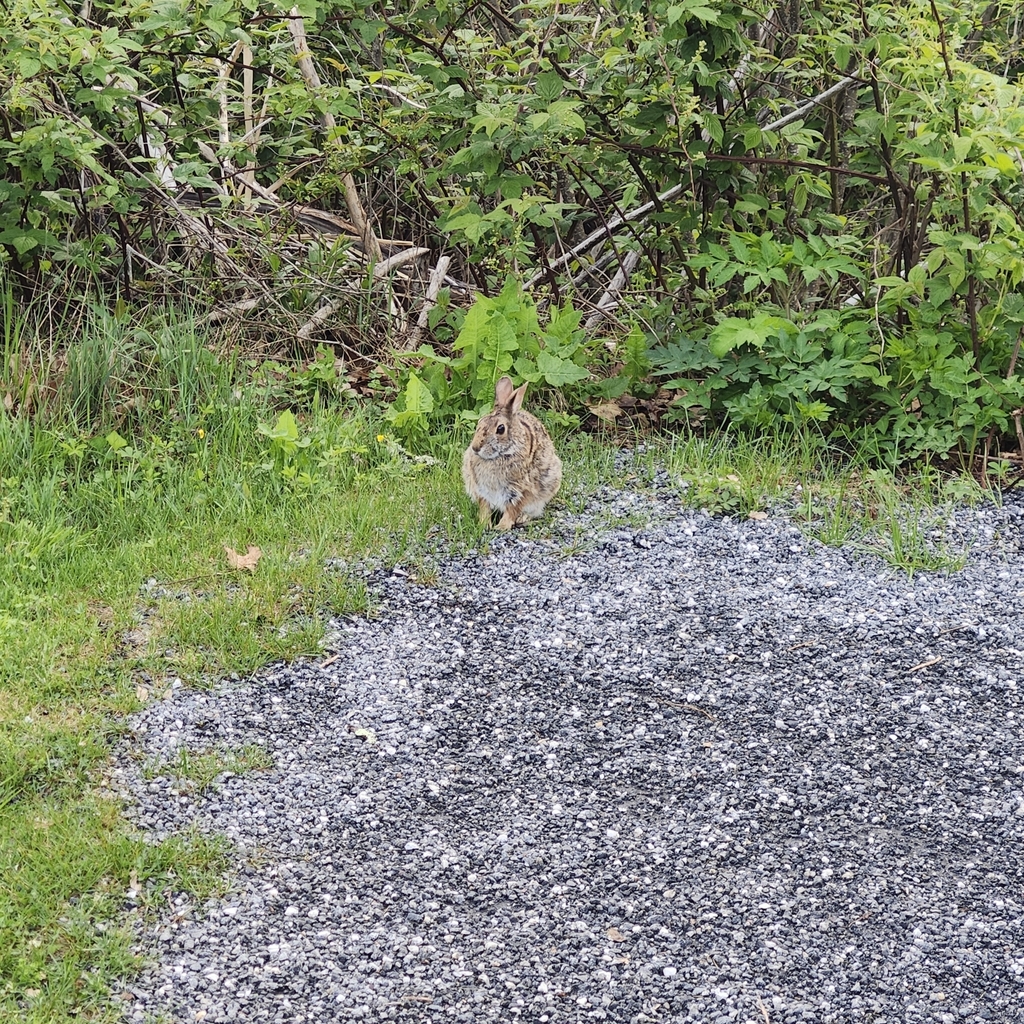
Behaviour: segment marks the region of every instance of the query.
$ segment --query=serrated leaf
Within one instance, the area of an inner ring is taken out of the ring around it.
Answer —
[[[485,339],[490,315],[495,307],[494,300],[483,296],[479,296],[465,315],[461,329],[453,344],[454,349],[475,352]]]
[[[433,397],[430,391],[414,371],[410,376],[404,393],[405,401],[405,412],[409,414],[425,415],[432,411],[434,407]]]
[[[718,24],[720,17],[720,13],[714,9],[701,5],[690,7],[689,14],[702,22],[710,24]]]
[[[722,121],[718,116],[704,111],[700,116],[701,121],[708,136],[716,145],[721,146],[724,135]]]
[[[776,335],[785,328],[794,329],[792,322],[782,317],[762,313],[756,315],[749,320],[737,317],[726,318],[715,327],[708,338],[709,350],[716,356],[720,358],[744,344],[749,344],[760,349],[768,338]]]
[[[537,357],[537,366],[545,381],[550,385],[556,388],[581,381],[589,376],[589,371],[546,350],[541,350]]]
[[[634,324],[624,342],[625,353],[624,364],[624,370],[631,381],[635,383],[644,379],[650,371],[652,364],[648,354],[647,338],[638,326]]]
[[[544,72],[537,76],[535,87],[535,93],[544,103],[550,103],[559,98],[565,89],[562,77],[555,72]]]

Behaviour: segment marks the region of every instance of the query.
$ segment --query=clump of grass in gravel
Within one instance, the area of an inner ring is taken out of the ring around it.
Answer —
[[[967,474],[942,473],[927,465],[907,469],[899,474],[874,467],[866,456],[838,450],[815,434],[796,439],[775,433],[757,438],[691,438],[669,445],[664,460],[687,503],[715,514],[756,517],[759,513],[789,511],[807,534],[831,546],[848,545],[878,555],[904,572],[954,570],[963,566],[965,557],[961,538],[946,535],[949,512],[957,504],[996,500],[998,495],[984,489]]]
[[[224,773],[238,774],[269,769],[274,765],[273,756],[264,748],[256,744],[248,744],[237,749],[228,748],[193,751],[183,747],[172,760],[161,764],[148,765],[144,772],[145,777],[152,779],[165,775],[187,783],[199,791],[207,789]]]

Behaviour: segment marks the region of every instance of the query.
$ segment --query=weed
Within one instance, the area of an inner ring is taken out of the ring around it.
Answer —
[[[199,791],[207,790],[218,777],[226,773],[237,774],[273,768],[273,758],[266,749],[256,744],[248,744],[240,748],[192,752],[183,746],[172,761],[163,764],[147,766],[144,772],[146,778],[152,779],[165,774],[176,779],[189,782]]]

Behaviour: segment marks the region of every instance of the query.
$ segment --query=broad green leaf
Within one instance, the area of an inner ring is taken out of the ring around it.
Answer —
[[[289,410],[283,410],[279,415],[277,420],[273,428],[268,434],[271,438],[289,440],[294,441],[298,440],[299,434],[298,425],[293,413]]]
[[[540,100],[549,104],[560,97],[564,91],[564,83],[560,75],[555,72],[545,72],[538,75],[535,84],[535,91]]]
[[[483,296],[479,296],[466,314],[460,331],[453,344],[454,349],[476,352],[486,339],[490,316],[494,309],[494,300]]]
[[[411,414],[426,414],[432,411],[434,407],[434,402],[431,393],[416,373],[411,372],[404,394],[405,400],[405,412]]]
[[[550,385],[557,388],[583,380],[590,376],[589,371],[582,367],[578,366],[571,361],[560,357],[546,350],[540,351],[537,357],[537,367],[546,382]]]
[[[957,163],[964,163],[973,146],[973,139],[969,136],[954,136],[952,140],[952,147]]]

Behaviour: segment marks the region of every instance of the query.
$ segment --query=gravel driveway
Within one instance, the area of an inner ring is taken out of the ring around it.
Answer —
[[[608,489],[586,517],[558,511],[535,531],[493,538],[488,553],[441,563],[429,584],[398,570],[371,576],[380,615],[341,622],[331,656],[270,669],[210,693],[182,692],[139,713],[118,770],[135,797],[138,826],[156,839],[191,824],[228,835],[240,854],[228,896],[198,907],[182,897],[144,944],[154,967],[130,988],[126,1020],[188,1022],[489,1021],[566,1022],[996,1022],[1024,1022],[1024,502],[955,513],[946,536],[970,552],[963,572],[906,576],[877,559],[809,542],[784,516],[759,522],[722,520],[681,508],[670,491],[635,493]],[[166,773],[147,779],[140,770],[177,754],[253,743],[273,753],[274,769],[229,776],[197,794]],[[600,526],[610,520],[650,523],[642,529]]]

